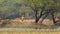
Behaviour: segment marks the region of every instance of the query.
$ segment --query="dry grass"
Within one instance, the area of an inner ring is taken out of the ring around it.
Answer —
[[[45,19],[44,20],[42,23],[42,24],[46,25],[50,26],[48,25],[53,25],[53,20]]]
[[[38,23],[38,25],[34,24],[35,19],[28,19],[30,20],[26,20],[19,22],[21,21],[12,20],[5,22],[8,23],[8,22],[10,23],[5,25],[2,27],[13,28],[19,28],[23,27],[28,28],[49,28],[52,27],[50,26],[55,27],[51,25],[53,25],[53,24],[52,20],[46,19],[44,20],[42,24],[44,25],[42,25]],[[48,25],[47,27],[45,26]]]
[[[4,30],[0,30],[0,34],[60,34],[60,31],[58,30],[55,31],[51,30],[47,31],[43,30],[9,30],[11,31],[7,30],[8,31]]]
[[[0,34],[60,34],[60,30],[51,30],[45,31],[47,30],[0,30]],[[32,28],[30,27],[34,28],[38,27],[36,28],[40,27],[38,28],[43,27],[41,28],[45,27],[45,25],[43,26],[44,25],[40,26],[42,25],[37,25],[33,24],[34,22],[34,20],[26,20],[22,22],[13,21],[12,20],[10,24],[6,25],[6,27],[12,27],[10,28],[19,27],[27,27]],[[46,24],[47,22],[48,24],[49,20],[46,20],[44,23]],[[45,22],[46,22],[46,23],[45,23]]]

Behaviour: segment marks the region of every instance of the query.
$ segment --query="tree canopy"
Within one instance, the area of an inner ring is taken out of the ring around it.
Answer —
[[[20,14],[22,13],[23,14],[25,12],[25,14],[27,16],[28,13],[28,16],[31,15],[33,11],[33,17],[35,14],[37,9],[37,17],[39,15],[40,16],[40,13],[41,13],[42,9],[45,7],[43,14],[45,12],[45,10],[51,9],[50,8],[55,8],[56,9],[54,14],[55,14],[55,16],[60,16],[60,0],[0,0],[0,18],[1,16],[5,15],[7,18],[8,16],[14,16],[14,15],[17,15],[18,12]],[[30,7],[30,8],[26,8],[26,7]],[[20,5],[22,5],[21,7]],[[23,6],[24,4],[25,6]],[[22,8],[22,7],[24,7]],[[18,9],[16,10],[16,9]],[[19,6],[18,5],[19,5]],[[18,7],[17,6],[18,6]],[[18,8],[19,7],[19,8]],[[32,9],[32,10],[31,10]],[[20,15],[19,15],[20,16]]]

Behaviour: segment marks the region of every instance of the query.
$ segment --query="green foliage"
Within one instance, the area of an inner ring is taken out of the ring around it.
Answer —
[[[60,13],[60,0],[22,0],[22,1],[26,6],[32,7],[38,9],[42,7],[45,6],[45,9],[55,8],[56,10],[55,10],[55,16],[57,14],[58,15],[58,13]],[[46,6],[45,5],[46,5]]]
[[[33,10],[30,8],[29,7],[33,7],[35,9],[36,8],[37,10],[40,10],[40,11],[38,11],[38,14],[40,14],[40,12],[41,10],[40,9],[42,7],[46,5],[45,9],[53,8],[54,7],[56,10],[55,14],[56,16],[60,16],[60,0],[0,0],[0,17],[3,17],[4,14],[7,18],[8,16],[15,15],[17,12],[19,12],[20,15],[25,12],[25,16],[30,16],[30,14],[34,15],[34,13]],[[17,3],[17,4],[25,4],[26,6],[22,6],[21,7],[19,6],[19,8],[16,8],[16,5],[15,4]],[[17,9],[18,11],[15,10]],[[28,6],[26,7],[26,6]]]

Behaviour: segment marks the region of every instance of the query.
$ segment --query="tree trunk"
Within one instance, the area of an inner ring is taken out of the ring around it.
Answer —
[[[39,17],[36,19],[36,23],[38,23],[39,19],[44,15],[42,14],[45,8],[45,5],[42,9],[42,10]]]
[[[42,16],[42,10],[40,15],[36,20],[36,22],[37,24],[39,20]]]
[[[54,25],[56,23],[55,20],[54,16],[55,15],[51,14],[53,21]]]
[[[37,17],[38,12],[39,11],[35,10],[35,19],[36,17],[35,23],[37,23],[38,15]]]

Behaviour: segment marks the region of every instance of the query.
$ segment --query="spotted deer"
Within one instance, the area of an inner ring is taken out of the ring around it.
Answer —
[[[19,22],[23,22],[24,21],[24,17],[23,16],[20,18],[16,18],[15,20]]]

